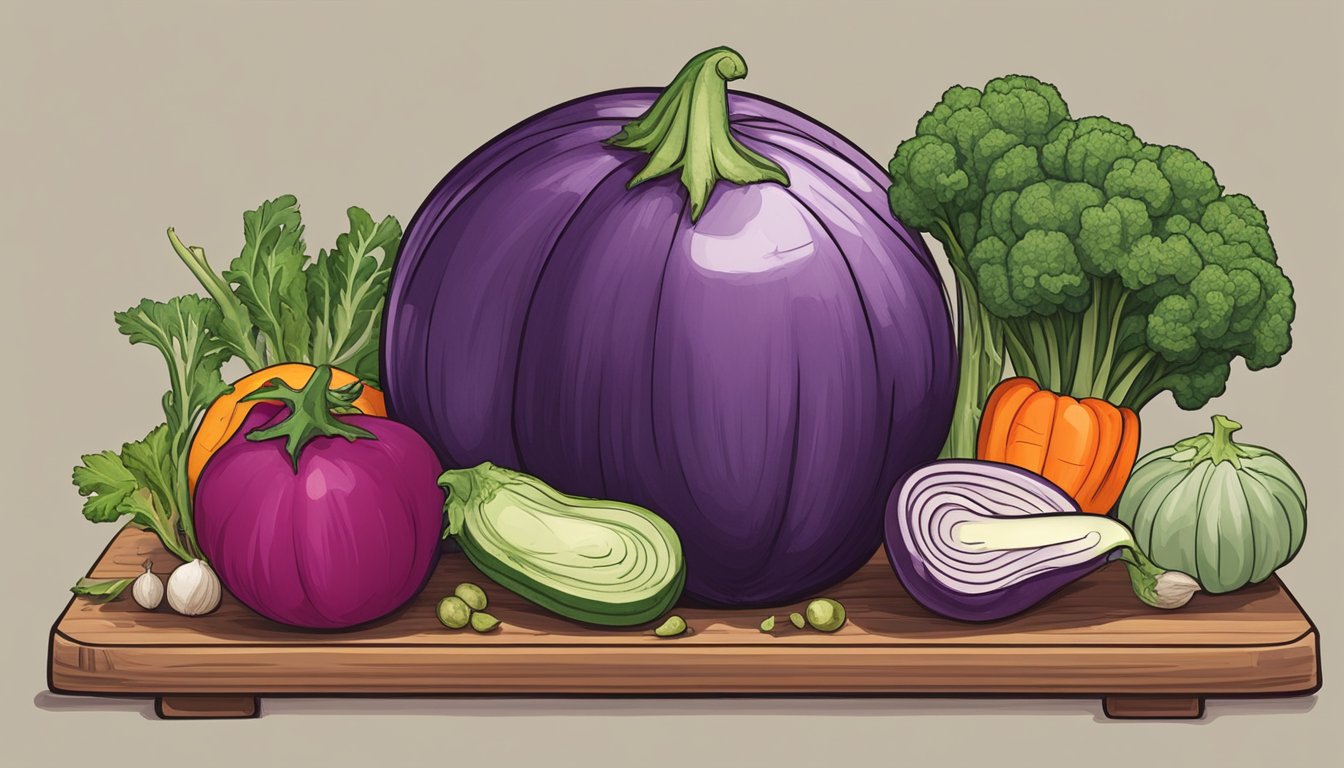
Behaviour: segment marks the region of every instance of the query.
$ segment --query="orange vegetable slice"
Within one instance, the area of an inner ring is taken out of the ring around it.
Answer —
[[[303,388],[315,370],[315,366],[299,363],[282,363],[253,372],[233,383],[232,390],[217,398],[206,411],[189,448],[187,468],[189,488],[193,494],[200,474],[207,462],[237,431],[252,408],[258,401],[241,401],[244,397],[260,388],[271,380],[278,379],[294,389]],[[363,413],[372,416],[387,416],[383,394],[375,388],[365,385],[360,395],[352,404]],[[330,388],[335,389],[353,383],[357,378],[348,372],[333,368]]]

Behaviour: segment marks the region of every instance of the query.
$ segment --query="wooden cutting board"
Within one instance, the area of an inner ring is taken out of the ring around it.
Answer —
[[[162,607],[147,613],[126,595],[109,603],[74,597],[51,631],[48,686],[57,693],[154,696],[163,717],[245,717],[257,714],[259,695],[609,694],[646,695],[780,694],[1098,696],[1111,717],[1199,717],[1206,697],[1262,697],[1309,694],[1321,686],[1318,631],[1277,578],[1222,596],[1199,595],[1179,612],[1149,609],[1132,594],[1122,565],[1109,565],[1016,618],[981,626],[941,619],[924,610],[902,591],[882,552],[850,579],[827,593],[845,605],[850,621],[834,635],[793,628],[786,616],[802,604],[769,610],[725,610],[679,605],[691,633],[674,639],[657,638],[645,627],[611,631],[572,623],[542,611],[490,582],[460,554],[445,554],[426,589],[410,605],[383,621],[349,632],[298,631],[261,618],[227,595],[217,612],[190,619]],[[123,529],[88,574],[96,579],[135,576],[149,558],[164,578],[176,562],[149,532]],[[435,604],[463,580],[482,585],[503,627],[489,634],[443,628],[435,617]],[[770,612],[778,616],[774,634],[762,634],[757,626]]]

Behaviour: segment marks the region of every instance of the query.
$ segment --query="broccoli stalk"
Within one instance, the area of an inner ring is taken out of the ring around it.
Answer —
[[[961,276],[968,267],[964,252],[945,224],[942,228],[946,241],[941,238],[956,276],[959,367],[957,402],[952,421],[940,458],[966,458],[974,455],[982,409],[989,393],[1002,378],[1004,363],[1004,341],[1002,324],[980,304],[973,279]]]
[[[1031,77],[1012,76],[990,81],[983,91],[954,86],[918,124],[915,136],[900,145],[890,165],[892,210],[899,218],[941,240],[957,278],[962,306],[978,301],[978,309],[962,311],[961,358],[972,361],[972,382],[963,379],[956,424],[944,453],[971,457],[981,407],[998,378],[985,375],[1005,354],[1017,374],[1031,377],[1045,388],[1076,397],[1096,397],[1137,410],[1166,390],[1181,408],[1197,409],[1224,391],[1232,359],[1240,356],[1251,370],[1276,365],[1291,346],[1292,286],[1278,265],[1264,214],[1244,195],[1225,195],[1211,167],[1185,148],[1143,143],[1130,127],[1102,117],[1072,118],[1055,88]],[[968,324],[991,330],[977,337]]]

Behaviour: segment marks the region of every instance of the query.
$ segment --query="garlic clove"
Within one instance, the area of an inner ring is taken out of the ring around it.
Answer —
[[[1176,571],[1167,571],[1157,576],[1154,590],[1157,597],[1156,607],[1167,609],[1173,609],[1181,607],[1188,603],[1193,595],[1201,590],[1201,586],[1196,580],[1184,573]]]
[[[136,603],[146,610],[155,610],[163,600],[165,589],[163,582],[157,575],[152,572],[152,562],[146,561],[144,565],[145,571],[135,581],[132,586],[132,595]]]
[[[206,614],[218,607],[221,597],[221,586],[218,578],[212,569],[202,560],[198,559],[183,564],[174,570],[168,580],[166,591],[167,602],[172,609],[184,615],[193,616]]]

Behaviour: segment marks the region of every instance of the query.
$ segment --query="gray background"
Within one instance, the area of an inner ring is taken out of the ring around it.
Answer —
[[[1334,680],[1314,698],[1277,702],[1211,702],[1204,723],[1101,723],[1098,703],[1085,701],[715,700],[266,701],[262,720],[230,723],[152,723],[142,702],[71,700],[43,693],[46,634],[68,592],[115,529],[83,521],[68,470],[81,453],[117,446],[156,423],[164,376],[155,352],[126,346],[110,316],[145,296],[163,299],[196,287],[163,238],[169,224],[221,263],[240,247],[240,212],[282,192],[299,196],[313,246],[332,242],[350,203],[407,220],[434,183],[469,151],[521,118],[574,96],[616,87],[664,84],[689,56],[713,45],[732,44],[752,67],[743,88],[783,101],[831,125],[883,162],[945,87],[1016,71],[1056,82],[1078,116],[1101,112],[1132,123],[1149,140],[1189,145],[1213,164],[1229,190],[1249,192],[1268,213],[1278,251],[1299,292],[1294,351],[1275,370],[1233,373],[1228,394],[1200,413],[1179,412],[1164,398],[1144,411],[1145,449],[1203,430],[1215,410],[1245,422],[1245,439],[1280,449],[1303,475],[1312,498],[1310,531],[1302,555],[1281,572],[1323,631],[1327,673],[1341,648],[1338,481],[1341,462],[1340,224],[1341,3],[1068,3],[764,4],[664,2],[660,4],[415,5],[131,3],[3,5],[0,27],[0,230],[5,348],[0,400],[8,406],[2,466],[6,516],[0,752],[24,765],[300,765],[498,764],[575,765],[1001,764],[1321,765],[1340,745],[1341,698]]]

